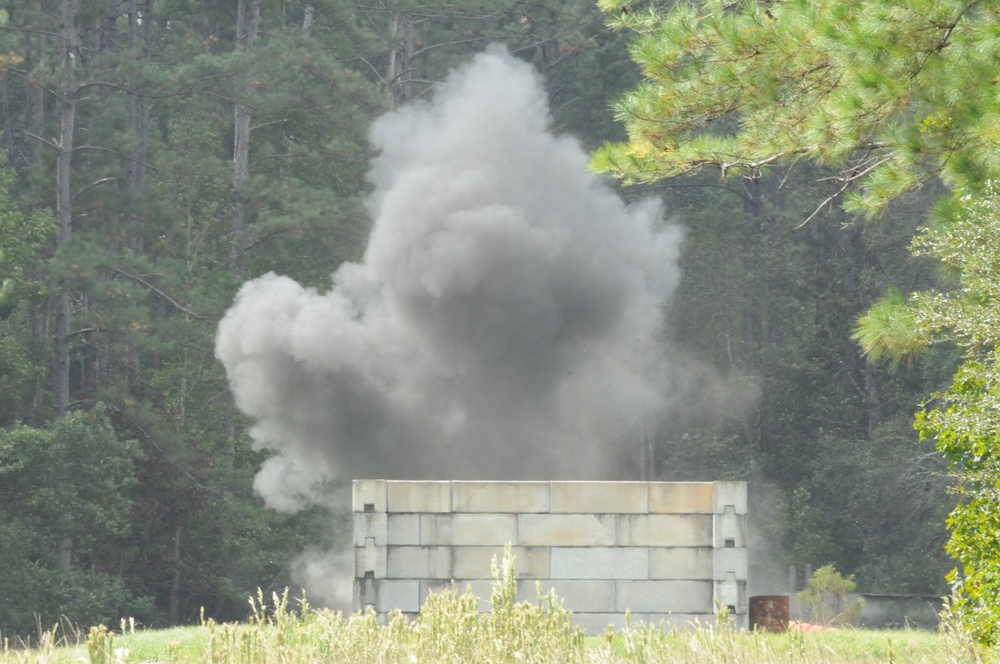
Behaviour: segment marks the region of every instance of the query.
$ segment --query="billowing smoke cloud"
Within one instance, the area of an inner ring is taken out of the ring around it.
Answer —
[[[376,121],[370,137],[380,151],[371,168],[373,229],[363,261],[340,266],[327,293],[303,287],[289,278],[268,274],[244,285],[219,327],[216,353],[225,365],[238,407],[257,422],[250,433],[258,445],[278,451],[257,476],[256,488],[275,509],[294,510],[314,498],[313,487],[333,477],[510,479],[606,477],[624,439],[634,440],[639,424],[662,410],[669,387],[667,364],[658,357],[664,305],[678,280],[677,259],[681,230],[663,222],[663,212],[655,202],[627,207],[607,184],[587,170],[587,155],[575,139],[553,135],[542,83],[529,66],[494,48],[453,73],[428,103],[405,107]]]

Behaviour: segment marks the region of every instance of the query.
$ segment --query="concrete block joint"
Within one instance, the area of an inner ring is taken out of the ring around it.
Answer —
[[[506,543],[514,548],[519,594],[533,600],[534,587],[556,590],[581,627],[600,632],[609,624],[622,627],[626,609],[637,620],[673,627],[714,622],[715,605],[727,606],[738,627],[747,627],[747,487],[745,482],[503,482],[356,480],[353,486],[355,565],[354,610],[371,607],[382,617],[394,608],[415,615],[428,594],[453,586],[463,592],[468,585],[480,598],[480,610],[489,610],[490,560],[501,557]]]

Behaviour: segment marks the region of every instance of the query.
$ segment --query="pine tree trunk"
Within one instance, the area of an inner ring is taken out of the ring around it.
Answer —
[[[58,226],[57,247],[61,248],[70,241],[72,234],[72,215],[70,187],[70,170],[73,152],[76,115],[76,79],[75,72],[78,37],[75,26],[79,0],[63,0],[61,7],[60,53],[63,70],[63,79],[60,88],[61,120],[59,141],[57,145],[56,180],[56,215]],[[57,285],[54,339],[53,380],[53,407],[55,416],[62,417],[70,410],[70,339],[71,307],[70,294],[65,284],[61,283]],[[58,561],[63,570],[72,566],[73,542],[72,537],[67,535],[60,542],[58,548]],[[66,512],[60,518],[65,528],[72,520],[72,515]]]
[[[315,6],[311,4],[306,4],[304,8],[304,14],[302,26],[302,37],[308,39],[311,33],[311,28],[315,20]]]
[[[173,564],[173,570],[170,589],[169,604],[169,616],[170,624],[175,626],[180,623],[180,593],[181,571],[181,540],[182,528],[180,522],[175,526],[174,539]]]
[[[145,185],[147,173],[145,164],[148,147],[148,128],[150,113],[149,103],[137,95],[129,94],[127,100],[127,123],[129,131],[135,136],[136,142],[131,157],[125,164],[126,185],[129,203],[129,210],[127,216],[127,245],[135,254],[142,253],[142,237],[137,204]],[[134,56],[149,61],[151,54],[152,1],[147,0],[142,16],[141,26],[144,34],[141,46],[139,40],[140,22],[138,8],[138,0],[129,0],[128,21],[128,36],[129,50]]]
[[[133,94],[128,94],[126,102],[128,131],[135,137],[135,145],[130,158],[125,163],[125,182],[128,204],[126,215],[126,245],[133,255],[141,255],[143,251],[142,217],[139,212],[139,203],[146,185],[147,173],[146,165],[149,137],[150,104],[147,100]],[[129,0],[128,13],[128,48],[134,57],[148,63],[152,58],[153,0],[146,0],[140,19],[138,0]],[[131,343],[127,351],[126,368],[128,385],[134,389],[139,386],[141,373],[141,358],[137,346]],[[140,28],[142,32],[142,39],[140,44]]]
[[[385,81],[386,94],[391,104],[395,106],[405,103],[412,97],[412,79],[414,48],[414,20],[412,15],[406,12],[391,12],[388,29],[389,49]]]
[[[397,88],[399,92],[397,100],[400,104],[408,102],[412,97],[412,90],[414,42],[414,23],[413,16],[405,12],[401,17],[400,33],[402,58],[400,70],[398,74],[399,79]]]
[[[246,82],[242,96],[235,102],[234,116],[234,155],[233,160],[234,170],[232,194],[233,211],[232,220],[232,227],[234,235],[230,261],[231,272],[239,277],[245,275],[245,253],[248,247],[249,237],[245,186],[250,174],[249,156],[250,152],[251,117],[251,107],[246,98]],[[260,20],[261,0],[238,0],[236,52],[246,52],[250,50],[257,35]],[[250,1],[249,16],[247,18],[247,5]]]
[[[63,78],[60,89],[61,120],[59,141],[57,145],[56,180],[56,216],[58,224],[57,249],[65,246],[72,238],[72,215],[70,185],[71,162],[73,154],[76,106],[76,50],[78,39],[75,27],[75,22],[78,9],[78,0],[63,0],[61,7],[61,61],[63,69]],[[61,283],[57,286],[54,339],[53,382],[53,408],[56,416],[62,416],[68,412],[70,404],[70,382],[69,378],[71,305],[69,293],[65,285]]]
[[[389,19],[388,34],[389,46],[387,66],[385,77],[385,91],[391,105],[395,99],[395,88],[397,75],[398,53],[398,45],[397,40],[399,17],[399,12],[391,12]]]

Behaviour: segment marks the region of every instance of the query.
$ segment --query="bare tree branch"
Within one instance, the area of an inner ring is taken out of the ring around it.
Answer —
[[[836,178],[844,184],[835,192],[829,196],[803,221],[792,229],[793,231],[801,229],[819,214],[823,208],[838,198],[855,182],[866,175],[874,169],[890,160],[891,156],[878,160],[866,169],[860,171],[856,168],[851,171],[849,175]]]
[[[122,158],[139,164],[155,172],[159,170],[154,166],[148,163],[114,149],[101,146],[89,145],[78,145],[73,148],[74,151],[79,150],[90,150],[108,152]]]
[[[109,176],[97,180],[88,185],[80,190],[73,196],[71,200],[76,200],[80,196],[91,189],[102,184],[109,182],[114,182],[117,178],[113,176]]]
[[[25,134],[27,136],[35,139],[52,148],[53,149],[58,150],[59,146],[50,140],[26,131]]]
[[[158,295],[177,309],[198,320],[209,323],[213,322],[211,319],[196,313],[189,309],[172,298],[162,290],[140,277],[129,273],[117,268],[111,267],[110,270],[145,287]]]

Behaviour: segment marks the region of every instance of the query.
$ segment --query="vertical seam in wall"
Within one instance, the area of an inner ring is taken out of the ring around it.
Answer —
[[[547,508],[545,514],[552,514],[552,481],[550,480],[546,482],[546,488],[548,493]],[[554,574],[553,557],[553,552],[554,546],[550,545],[546,547],[548,549],[549,565],[549,579],[551,580]]]
[[[661,539],[673,531],[675,518],[671,518],[655,529],[651,529],[652,499],[650,493],[653,482],[645,481],[636,482],[646,491],[645,513],[619,512],[602,513],[596,512],[582,512],[578,507],[573,510],[571,505],[567,505],[568,512],[556,514],[552,513],[553,483],[550,479],[542,489],[548,496],[548,507],[543,512],[548,519],[558,516],[573,518],[583,515],[590,515],[598,521],[606,523],[606,518],[613,518],[613,545],[609,548],[624,551],[625,555],[616,554],[609,557],[610,564],[632,565],[635,557],[625,549],[631,549],[635,552],[642,551],[646,553],[646,570],[641,570],[631,566],[634,576],[618,577],[607,580],[612,582],[611,591],[613,606],[608,610],[612,613],[622,613],[626,607],[619,610],[621,596],[632,597],[632,590],[641,587],[641,581],[652,582],[653,554],[665,546],[669,546],[669,538]],[[737,562],[728,559],[725,565],[717,556],[717,548],[725,549],[727,536],[735,536],[738,540],[745,531],[746,515],[736,514],[736,505],[722,503],[740,502],[739,496],[731,497],[729,492],[724,497],[714,495],[719,487],[720,483],[713,483],[713,503],[710,526],[712,530],[712,538],[707,551],[712,561],[712,597],[718,599],[726,598],[728,604],[735,598],[739,610],[740,587],[745,588],[746,580],[738,578],[738,568],[732,569]],[[446,546],[438,538],[437,527],[440,521],[450,524],[457,513],[457,485],[461,482],[453,480],[445,480],[436,483],[438,487],[438,498],[441,486],[446,484],[450,514],[435,514],[420,512],[406,513],[407,518],[416,518],[415,528],[419,547],[425,547],[441,555],[435,561],[435,573],[439,563],[449,562],[449,572],[454,574],[455,556],[463,547],[450,544]],[[368,546],[354,549],[356,556],[363,553],[365,549],[378,548],[380,537],[387,535],[389,513],[387,504],[384,516],[386,529],[385,533],[374,526],[377,515],[355,514],[354,523],[362,533],[363,541]],[[492,511],[481,515],[485,519],[502,519],[506,516],[513,517],[512,545],[521,547],[520,532],[521,518],[534,519],[536,514],[519,511],[514,503],[501,510],[502,505],[498,504]],[[550,542],[547,546],[537,546],[537,551],[547,556],[546,566],[541,569],[547,572],[547,581],[552,582],[557,570],[553,558],[554,550],[564,545]],[[635,521],[642,515],[646,521],[643,538],[635,539]],[[584,550],[593,550],[602,549],[605,545],[593,542],[588,543],[581,540],[575,545]],[[417,583],[416,591],[418,604],[421,596],[423,587],[432,581],[415,578],[411,580]],[[647,606],[655,608],[657,599],[647,599],[645,595],[638,600],[643,608]],[[376,608],[380,615],[386,615],[389,607],[383,600]],[[583,579],[567,579],[574,582],[574,589],[578,590],[584,588]],[[423,523],[426,518],[430,530],[427,539],[423,537]],[[478,539],[468,541],[467,546],[476,547],[484,543]],[[590,568],[576,570],[585,576],[592,576]],[[518,581],[519,586],[528,587],[533,585],[530,581],[526,582],[522,579]],[[355,588],[364,584],[355,576]],[[367,566],[378,565],[378,559],[369,561]],[[373,585],[382,586],[385,580],[375,580]],[[655,597],[661,593],[655,584],[651,587],[656,589]],[[388,552],[388,542],[381,551]],[[699,521],[707,515],[697,514]],[[710,615],[711,608],[706,609],[706,617]],[[606,532],[604,528],[599,528],[595,532]],[[596,503],[598,510],[605,503]],[[383,483],[386,493],[388,488],[388,483]],[[359,598],[363,608],[365,598]],[[636,509],[635,503],[628,503],[634,506],[629,509]],[[443,584],[444,580],[432,582]],[[686,523],[688,519],[680,519]],[[699,531],[704,526],[698,526]],[[688,532],[685,526],[684,533]]]

